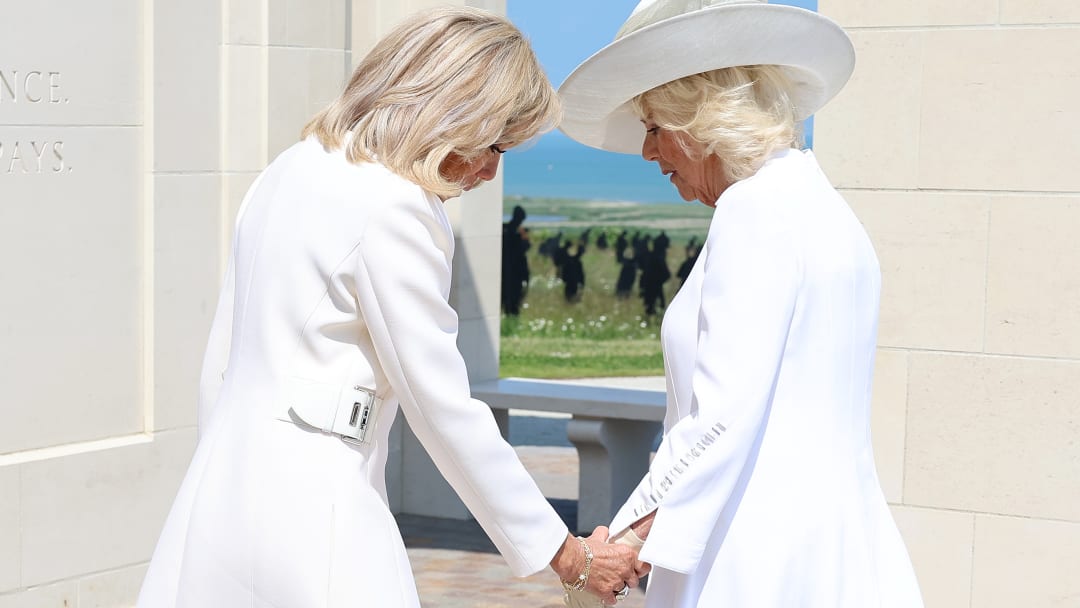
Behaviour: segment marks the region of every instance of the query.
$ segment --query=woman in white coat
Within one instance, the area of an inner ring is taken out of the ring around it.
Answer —
[[[611,523],[612,535],[645,539],[639,558],[653,566],[645,603],[648,607],[815,608],[914,608],[923,605],[910,561],[878,483],[869,434],[871,384],[879,307],[880,271],[873,247],[857,218],[820,169],[812,153],[799,150],[798,121],[814,113],[845,84],[854,66],[853,46],[838,25],[810,11],[751,0],[646,0],[636,9],[613,42],[578,67],[560,89],[566,115],[561,128],[579,142],[616,152],[639,153],[669,176],[683,198],[715,207],[707,240],[689,277],[666,311],[661,332],[669,396],[662,442],[647,474]]]
[[[151,562],[138,602],[140,608],[216,608],[417,607],[419,603],[403,542],[387,504],[384,480],[388,432],[399,406],[440,469],[488,533],[516,576],[530,575],[550,565],[561,578],[614,602],[612,591],[636,580],[632,550],[607,545],[603,527],[587,540],[571,537],[500,434],[487,405],[471,399],[465,366],[456,346],[458,319],[448,303],[454,239],[442,201],[494,177],[502,151],[551,127],[559,112],[558,100],[522,34],[503,18],[476,9],[448,8],[419,13],[395,29],[359,64],[343,94],[305,127],[305,139],[282,153],[258,177],[241,205],[226,279],[212,327],[202,375],[198,445]]]

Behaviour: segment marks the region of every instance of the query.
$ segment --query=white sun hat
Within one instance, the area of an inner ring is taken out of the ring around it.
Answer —
[[[846,33],[835,22],[815,12],[786,5],[768,4],[766,0],[643,0],[621,27],[614,41],[580,64],[558,89],[564,105],[564,117],[559,128],[570,137],[589,146],[615,152],[640,154],[645,132],[629,101],[639,94],[682,77],[726,67],[769,64],[782,67],[795,87],[790,93],[797,120],[809,117],[840,91],[850,77],[855,65],[854,48]]]

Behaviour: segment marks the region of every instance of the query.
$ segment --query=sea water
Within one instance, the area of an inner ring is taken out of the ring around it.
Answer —
[[[629,201],[648,203],[681,203],[677,190],[661,172],[656,163],[646,161],[639,155],[617,154],[583,146],[559,134],[550,134],[537,141],[508,151],[504,156],[504,196],[522,196],[536,198],[564,198],[590,200]]]
[[[552,132],[537,140],[510,150],[504,155],[504,195],[508,197],[557,198],[654,203],[678,203],[683,202],[677,190],[661,172],[657,163],[644,160],[640,155],[613,153],[588,147],[575,142],[559,132]],[[803,126],[804,137],[807,148],[812,146],[813,123],[811,118]]]

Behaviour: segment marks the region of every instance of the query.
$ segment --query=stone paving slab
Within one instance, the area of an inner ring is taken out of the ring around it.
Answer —
[[[557,577],[550,569],[523,579],[514,578],[498,554],[476,553],[439,549],[409,548],[409,556],[413,563],[421,605],[427,608],[563,608],[562,589]],[[636,589],[628,598],[618,604],[619,608],[642,608],[644,604],[644,593]]]
[[[575,510],[579,492],[578,483],[578,468],[579,462],[576,449],[568,447],[528,446],[516,446],[515,449],[522,463],[536,482],[543,495],[551,499],[563,499],[574,501]]]

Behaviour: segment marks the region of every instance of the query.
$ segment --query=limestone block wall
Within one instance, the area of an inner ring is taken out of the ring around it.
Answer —
[[[819,0],[819,10],[839,21],[853,36],[859,61],[851,84],[816,118],[815,149],[822,164],[866,226],[876,246],[883,273],[882,309],[874,395],[874,442],[879,474],[916,566],[927,605],[934,608],[1080,607],[1080,294],[1080,104],[1080,5],[1070,0],[991,0],[935,1]]]
[[[0,302],[0,598],[0,608],[49,606],[98,607],[133,606],[146,564],[194,448],[198,373],[238,204],[259,169],[296,140],[305,121],[340,90],[356,58],[401,17],[432,2],[381,0],[61,0],[5,4],[0,24]],[[501,192],[498,182],[454,204],[453,215],[459,235],[455,303],[462,311],[463,347],[476,375],[497,375],[498,296],[480,277],[496,276]],[[502,12],[503,0],[480,0],[482,6]]]
[[[222,9],[219,0],[196,0],[187,3],[113,0],[106,2],[15,3],[5,7],[0,27],[0,285],[0,327],[0,412],[4,421],[0,428],[0,606],[117,606],[131,603],[162,522],[188,461],[195,436],[193,400],[203,340],[218,286],[221,172],[218,58]]]

